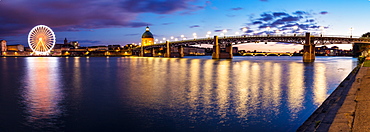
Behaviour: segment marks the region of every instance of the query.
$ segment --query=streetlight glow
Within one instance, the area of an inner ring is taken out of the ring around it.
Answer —
[[[248,30],[245,26],[243,29],[242,27],[242,31],[245,32]]]
[[[350,38],[352,38],[352,34],[354,29],[352,26],[349,30],[350,30]]]

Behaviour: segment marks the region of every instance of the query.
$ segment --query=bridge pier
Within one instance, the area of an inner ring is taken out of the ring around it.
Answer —
[[[179,57],[182,58],[184,57],[184,49],[182,45],[178,46],[178,49]]]
[[[140,54],[139,55],[140,57],[144,57],[144,46],[142,45],[140,49]]]
[[[218,36],[214,36],[214,44],[213,48],[212,59],[220,59],[220,46],[218,42]]]
[[[155,53],[155,48],[152,48],[151,51],[152,57],[156,56]]]
[[[169,58],[171,54],[171,49],[169,41],[166,41],[166,53],[165,51],[164,57],[165,57]]]
[[[225,52],[221,52],[221,50],[218,40],[218,36],[214,36],[214,44],[213,48],[212,59],[232,59],[233,57],[232,49],[233,51],[232,45],[231,43],[226,45],[226,50]]]
[[[314,62],[315,60],[315,46],[314,42],[311,41],[311,37],[309,32],[307,32],[305,38],[305,43],[303,47],[304,52],[303,55],[303,62]]]

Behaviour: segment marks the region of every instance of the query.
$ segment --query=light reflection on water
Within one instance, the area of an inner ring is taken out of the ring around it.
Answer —
[[[21,87],[15,86],[14,89],[20,89],[21,95],[20,103],[15,109],[24,109],[18,114],[24,116],[24,122],[20,121],[26,130],[96,131],[101,130],[148,131],[237,131],[245,130],[252,131],[294,131],[325,99],[348,73],[353,69],[355,64],[354,59],[342,57],[335,58],[331,57],[318,57],[315,63],[310,64],[302,63],[300,57],[236,57],[232,60],[213,60],[200,57],[179,59],[175,58],[141,58],[109,57],[111,58],[2,58],[1,71],[5,73],[10,70],[18,70],[26,72],[11,76],[22,76],[23,80],[7,79],[2,76],[1,86],[20,81]],[[6,101],[0,99],[0,105],[6,105]],[[0,90],[0,95],[7,94],[5,90]],[[16,64],[18,69],[12,69],[12,64]],[[8,82],[4,80],[13,80],[16,82]],[[13,130],[8,127],[4,130]],[[1,125],[5,120],[0,120]]]
[[[50,129],[54,130],[59,128],[56,125],[58,116],[59,118],[63,111],[60,102],[63,98],[63,94],[61,90],[61,86],[58,75],[60,71],[58,69],[59,65],[58,58],[26,58],[26,70],[27,72],[23,81],[24,83],[24,88],[22,92],[23,100],[25,107],[25,113],[27,122],[25,124],[39,129],[43,129],[47,130]]]

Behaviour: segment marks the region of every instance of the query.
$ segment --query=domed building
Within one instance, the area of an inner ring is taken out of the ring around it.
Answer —
[[[147,25],[146,30],[143,34],[142,37],[142,45],[145,46],[154,44],[154,39],[153,34],[149,31],[149,27]]]

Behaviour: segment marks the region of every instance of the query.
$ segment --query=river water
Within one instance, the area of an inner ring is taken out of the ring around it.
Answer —
[[[177,58],[103,57],[77,58],[36,57],[0,58],[0,131],[295,131],[330,94],[357,64],[356,59],[348,57],[317,57],[315,63],[303,63],[301,57],[275,56],[236,57],[232,60],[212,60],[210,56],[197,57]]]

